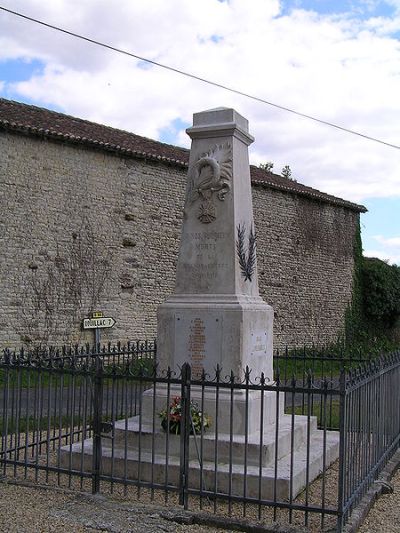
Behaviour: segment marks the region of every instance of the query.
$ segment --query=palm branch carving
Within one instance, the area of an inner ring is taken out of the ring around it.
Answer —
[[[256,236],[252,226],[248,238],[248,246],[246,252],[245,241],[245,237],[246,231],[245,224],[241,225],[239,224],[237,228],[237,237],[236,246],[238,257],[240,269],[245,281],[252,281],[252,277],[255,271],[256,261]]]

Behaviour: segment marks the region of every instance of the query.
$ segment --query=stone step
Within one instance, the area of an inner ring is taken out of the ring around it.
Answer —
[[[263,434],[261,451],[260,453],[261,432],[256,432],[248,436],[247,443],[244,435],[234,435],[219,433],[216,442],[214,433],[210,431],[204,432],[202,436],[189,436],[189,459],[196,459],[200,450],[205,460],[213,460],[216,454],[221,462],[229,462],[231,458],[234,463],[243,463],[245,458],[248,465],[259,465],[261,460],[264,467],[274,462],[276,449],[278,450],[278,460],[290,453],[292,447],[297,450],[306,443],[308,431],[311,435],[315,432],[317,422],[315,417],[311,417],[308,430],[308,419],[306,416],[295,416],[292,432],[292,416],[284,415],[279,418],[277,445],[276,447],[276,425],[269,425]],[[154,454],[167,453],[171,457],[180,457],[180,435],[166,434],[160,425],[159,419],[155,421],[153,434],[153,425],[147,421],[140,424],[140,417],[136,416],[129,419],[116,422],[114,428],[114,446],[134,450],[140,448],[151,452],[154,446]],[[106,441],[106,447],[111,441]]]
[[[277,471],[275,477],[275,465],[263,466],[241,462],[233,462],[231,467],[229,462],[218,457],[217,461],[211,460],[204,460],[201,468],[198,458],[191,458],[189,462],[189,487],[194,488],[215,491],[219,493],[266,499],[271,499],[286,500],[293,498],[303,490],[306,485],[322,473],[324,464],[326,468],[337,459],[339,452],[339,433],[328,431],[325,434],[318,430],[312,433],[308,450],[309,458],[307,462],[307,447],[304,443],[293,454],[289,453],[277,461]],[[102,466],[104,474],[122,478],[145,481],[165,486],[177,486],[179,479],[179,457],[162,453],[153,453],[147,448],[143,447],[141,452],[134,449],[117,446],[109,447],[104,446],[102,452]],[[92,439],[61,448],[61,463],[77,469],[91,471],[93,448]]]

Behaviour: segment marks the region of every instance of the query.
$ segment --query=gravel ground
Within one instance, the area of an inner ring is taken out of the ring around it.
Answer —
[[[230,532],[229,526],[217,528],[176,522],[165,517],[169,515],[176,517],[179,512],[152,504],[145,504],[138,502],[128,502],[108,496],[93,496],[75,491],[31,485],[27,485],[1,480],[0,485],[0,531],[5,532],[32,533],[73,531],[75,533],[101,531],[107,531],[113,533],[129,533],[144,532],[149,533],[170,532],[205,533]],[[358,533],[400,533],[400,471],[399,469],[391,482],[394,488],[393,494],[385,494],[377,500]]]
[[[13,471],[11,467],[6,477],[0,478],[0,532],[36,533],[43,532],[83,532],[106,531],[113,533],[133,533],[138,532],[157,533],[161,531],[170,532],[206,533],[226,531],[270,531],[267,525],[273,523],[272,511],[264,508],[260,524],[256,507],[249,506],[244,520],[242,506],[232,507],[232,518],[228,517],[225,504],[219,503],[216,520],[212,522],[197,519],[204,516],[204,512],[213,514],[213,502],[205,502],[203,514],[195,505],[189,505],[195,515],[183,512],[177,505],[177,497],[173,493],[165,506],[164,493],[155,492],[153,504],[150,500],[150,492],[143,489],[140,501],[135,498],[136,490],[133,486],[125,492],[122,486],[115,484],[113,493],[107,492],[107,484],[103,483],[103,495],[92,496],[90,479],[84,480],[82,485],[77,478],[62,477],[57,488],[57,474],[50,474],[47,478],[43,472],[35,481],[35,471],[28,471],[27,479],[23,480],[20,475],[13,479]],[[359,533],[400,533],[400,468],[391,481],[394,488],[393,494],[385,494],[379,497],[360,529]],[[292,530],[320,533],[322,529],[319,516],[310,516],[307,526],[304,528],[304,515],[293,513],[293,521],[290,526],[280,511],[278,519],[282,527],[281,532]],[[336,496],[337,463],[327,472],[326,485],[327,490],[325,495],[327,504],[333,504]],[[309,494],[310,502],[319,502],[322,487],[320,478],[310,485]],[[329,531],[334,524],[327,516],[322,530]],[[265,527],[256,528],[252,525],[261,525]],[[297,500],[304,500],[304,495]]]
[[[135,502],[129,504],[105,497],[94,497],[80,493],[66,492],[59,490],[17,485],[2,481],[0,485],[0,531],[14,533],[70,532],[79,533],[83,532],[106,531],[114,533],[128,533],[145,532],[149,533],[172,532],[205,533],[221,532],[222,530],[203,526],[180,524],[162,517],[165,508],[142,504]]]
[[[399,468],[391,481],[394,491],[392,494],[384,494],[376,501],[363,524],[359,529],[359,533],[400,533],[400,470]]]

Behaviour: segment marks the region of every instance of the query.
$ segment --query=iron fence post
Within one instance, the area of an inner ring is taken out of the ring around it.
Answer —
[[[93,422],[92,426],[93,430],[93,447],[92,470],[92,493],[95,494],[100,491],[100,479],[101,469],[102,447],[101,439],[102,419],[103,393],[103,366],[100,358],[97,354],[94,361],[95,367],[92,402],[93,404]]]
[[[346,440],[346,408],[345,410],[346,402],[346,374],[344,369],[342,369],[340,375],[339,386],[340,390],[339,405],[339,469],[338,492],[338,508],[337,531],[338,533],[342,532],[344,526],[345,486],[346,464],[345,460]]]
[[[191,367],[188,363],[184,363],[181,372],[181,405],[182,413],[180,429],[180,468],[179,491],[179,504],[184,506],[186,510],[188,507],[188,485],[189,463],[189,438],[191,429],[190,412],[190,404],[191,400],[190,396],[191,374]]]
[[[4,361],[5,365],[3,381],[4,385],[3,395],[2,416],[3,420],[2,427],[2,435],[1,456],[0,454],[1,459],[4,459],[3,470],[3,474],[5,477],[7,470],[7,465],[6,458],[7,460],[8,437],[9,411],[10,380],[10,371],[11,361],[10,352],[7,348],[4,352]]]

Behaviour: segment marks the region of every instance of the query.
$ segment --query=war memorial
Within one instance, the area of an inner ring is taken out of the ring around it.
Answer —
[[[178,485],[182,453],[186,454],[189,487],[218,487],[218,492],[240,496],[284,499],[293,498],[339,456],[339,436],[337,432],[317,430],[316,417],[284,414],[284,393],[275,390],[273,374],[273,309],[259,296],[256,250],[257,236],[253,218],[248,151],[248,146],[254,140],[249,133],[247,120],[232,109],[220,108],[195,114],[193,124],[187,131],[192,141],[175,291],[158,309],[158,325],[157,372],[169,378],[156,381],[141,395],[139,415],[115,422],[113,442],[103,440],[102,467],[104,472],[110,471],[153,482],[165,480]],[[182,391],[188,395],[186,401],[190,426],[183,438],[180,431],[170,432],[171,414],[166,415],[168,424],[162,427],[159,419],[160,413],[168,413],[171,404],[180,402]],[[90,464],[93,442],[89,440],[73,445],[79,462],[83,451]],[[191,405],[199,405],[200,425],[193,425]],[[69,457],[72,448],[66,447],[64,456]]]

